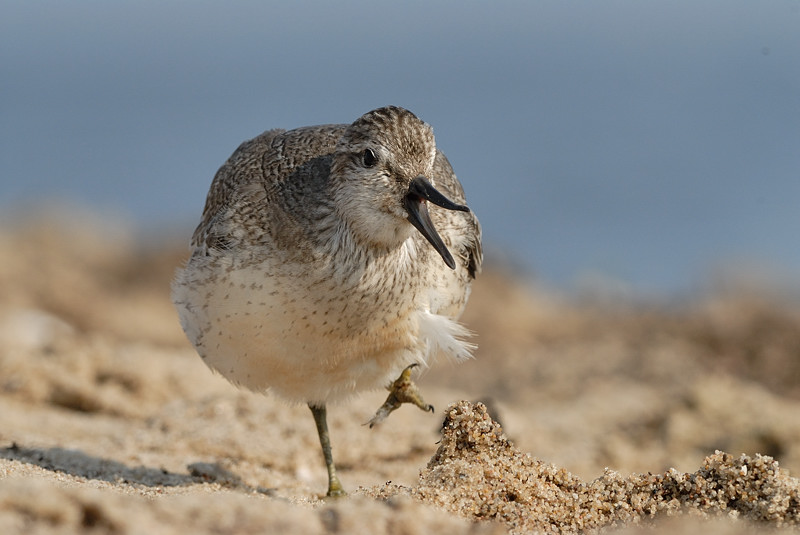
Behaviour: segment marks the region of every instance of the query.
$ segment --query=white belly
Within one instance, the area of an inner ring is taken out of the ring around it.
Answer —
[[[173,285],[173,297],[185,332],[207,365],[238,385],[257,391],[271,390],[290,401],[303,402],[326,402],[346,398],[357,392],[386,386],[408,365],[414,362],[425,364],[432,353],[442,352],[457,358],[469,357],[472,345],[463,341],[469,332],[450,318],[431,313],[431,292],[414,293],[366,284],[350,288],[330,278],[315,279],[306,272],[301,277],[271,272],[269,264],[236,268],[226,259],[193,258],[185,270],[179,272]]]
[[[354,305],[336,296],[324,297],[327,289],[319,288],[319,294],[296,288],[286,279],[265,277],[260,270],[229,270],[213,280],[198,278],[191,280],[186,270],[178,275],[173,294],[184,329],[206,364],[234,383],[258,391],[270,389],[289,400],[301,402],[322,402],[346,397],[358,391],[384,386],[406,365],[427,357],[427,344],[416,335],[419,329],[418,314],[411,310],[390,322],[380,318],[371,318],[368,324],[363,324],[364,318],[347,310]]]

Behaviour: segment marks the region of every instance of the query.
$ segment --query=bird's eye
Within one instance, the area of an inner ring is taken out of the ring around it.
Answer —
[[[365,149],[362,156],[362,160],[365,167],[373,167],[377,163],[378,159],[376,155],[373,150],[369,149]]]

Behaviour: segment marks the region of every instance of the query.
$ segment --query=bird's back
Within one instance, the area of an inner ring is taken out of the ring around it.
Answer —
[[[263,201],[259,209],[269,211],[271,202],[279,209],[282,205],[278,197],[309,186],[308,181],[300,183],[295,175],[298,168],[331,154],[346,125],[323,125],[296,129],[288,131],[277,129],[267,131],[256,137],[241,144],[216,174],[209,189],[201,221],[193,234],[192,246],[196,248],[213,247],[231,240],[220,240],[220,234],[227,234],[224,218],[244,218],[242,211],[258,200]],[[288,183],[290,178],[296,178],[295,185]],[[252,195],[257,199],[250,200]]]

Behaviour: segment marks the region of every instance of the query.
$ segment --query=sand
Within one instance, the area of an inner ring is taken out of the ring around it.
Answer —
[[[759,533],[771,530],[797,531],[800,512],[800,426],[800,303],[785,294],[729,283],[671,302],[593,294],[567,298],[524,281],[489,259],[464,318],[480,346],[475,359],[460,365],[438,360],[418,381],[426,399],[438,409],[433,416],[406,405],[373,430],[364,425],[385,398],[385,392],[368,393],[328,410],[335,456],[348,498],[322,500],[327,477],[308,408],[236,389],[206,369],[184,338],[168,298],[170,275],[187,252],[183,245],[165,238],[145,244],[116,222],[63,213],[55,217],[34,214],[0,230],[0,533],[537,533],[616,532]]]

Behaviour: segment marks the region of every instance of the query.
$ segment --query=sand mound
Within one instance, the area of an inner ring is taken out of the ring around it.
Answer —
[[[422,501],[477,520],[497,520],[515,532],[584,532],[606,527],[634,524],[659,517],[687,513],[706,518],[724,515],[779,527],[800,525],[800,480],[788,476],[771,457],[759,455],[734,457],[720,451],[705,459],[702,467],[694,473],[681,473],[674,469],[662,474],[633,475],[625,477],[609,469],[597,480],[586,483],[563,469],[537,460],[515,448],[504,435],[500,426],[492,420],[483,405],[460,402],[451,406],[446,413],[441,444],[410,494]]]

